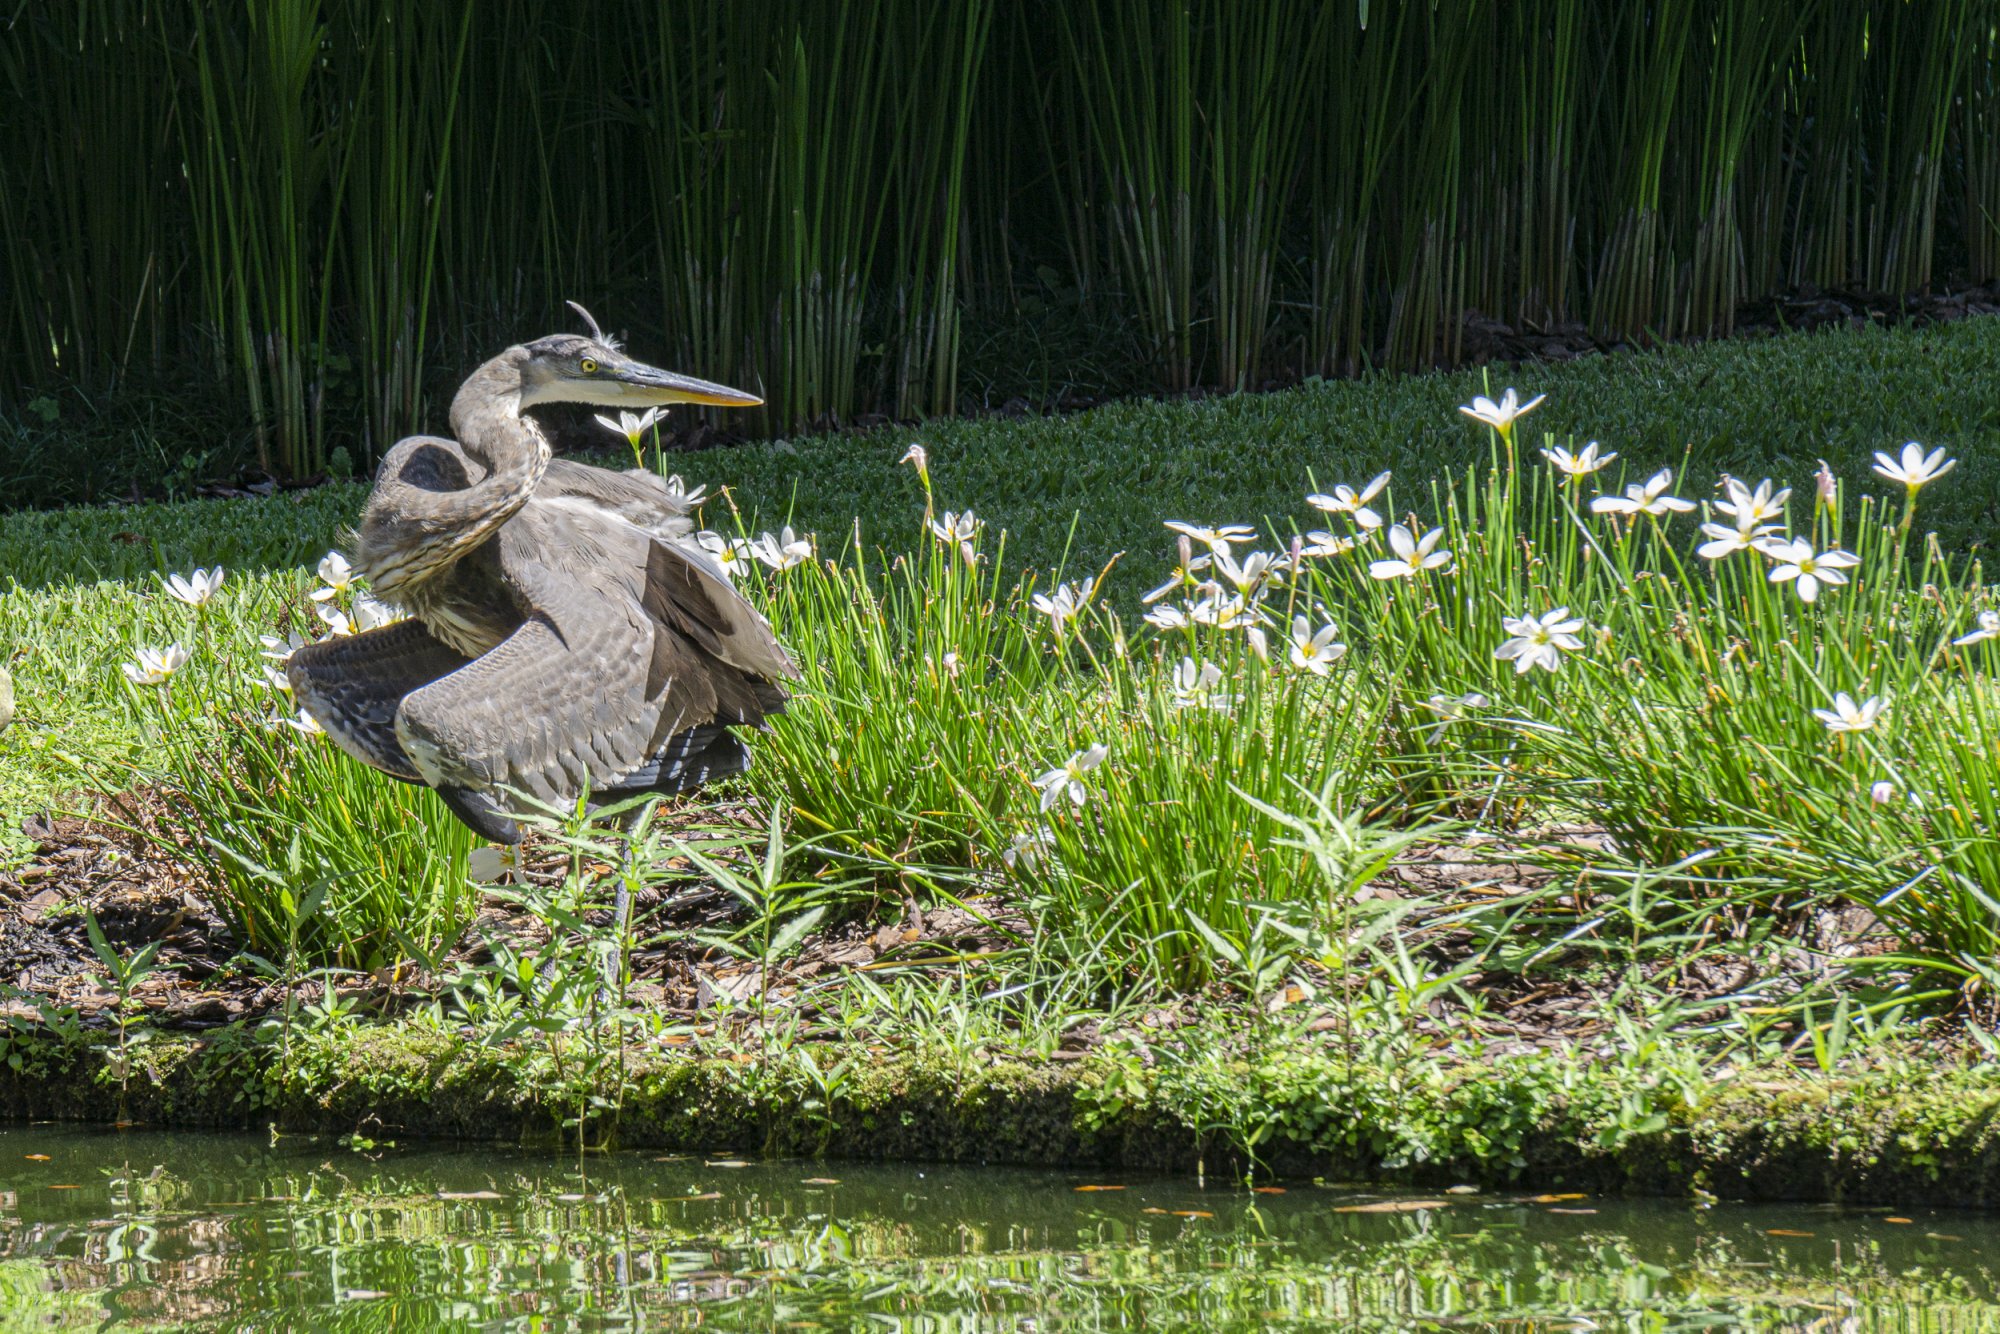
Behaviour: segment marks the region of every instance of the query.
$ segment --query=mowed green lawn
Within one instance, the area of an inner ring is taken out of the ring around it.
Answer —
[[[1549,400],[1522,424],[1524,442],[1598,440],[1621,458],[1597,479],[1607,491],[1669,465],[1703,488],[1722,471],[1806,487],[1822,458],[1855,490],[1892,491],[1867,471],[1872,452],[1916,438],[1961,460],[1953,476],[1926,493],[1922,520],[1953,551],[1976,550],[2000,524],[2000,321],[1976,320],[1925,330],[1867,330],[1689,347],[1554,366],[1312,384],[1285,392],[1185,402],[1127,402],[1064,418],[938,422],[921,428],[766,443],[678,458],[671,466],[727,495],[704,510],[710,527],[758,529],[786,522],[816,534],[828,555],[858,526],[865,545],[905,550],[916,543],[923,495],[913,469],[896,463],[913,441],[927,446],[940,509],[973,510],[1006,535],[1009,568],[1095,570],[1125,551],[1104,591],[1128,607],[1170,566],[1173,541],[1161,519],[1255,523],[1281,531],[1323,525],[1303,494],[1393,469],[1399,505],[1433,511],[1424,483],[1485,458],[1488,437],[1454,412],[1475,393],[1511,385]],[[263,499],[0,515],[0,655],[12,668],[19,705],[15,726],[0,737],[0,855],[17,846],[20,817],[77,788],[82,768],[144,758],[143,740],[118,668],[138,644],[161,644],[186,634],[186,609],[165,599],[153,575],[222,563],[231,575],[216,613],[255,629],[310,628],[309,569],[356,516],[363,487],[335,486]]]

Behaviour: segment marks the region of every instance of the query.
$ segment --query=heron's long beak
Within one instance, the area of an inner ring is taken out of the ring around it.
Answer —
[[[748,407],[760,405],[763,401],[760,397],[733,388],[634,362],[628,362],[612,369],[607,379],[621,386],[620,398],[627,402],[649,405],[687,403],[724,407]]]

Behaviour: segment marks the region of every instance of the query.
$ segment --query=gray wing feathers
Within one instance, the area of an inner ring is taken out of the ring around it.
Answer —
[[[652,535],[669,539],[682,538],[694,530],[685,497],[669,489],[662,479],[640,468],[618,472],[561,458],[552,459],[536,493],[544,501],[574,500],[614,515]]]
[[[417,621],[405,621],[352,636],[335,638],[301,647],[287,660],[286,671],[298,703],[347,752],[363,762],[410,782],[423,781],[420,770],[404,750],[395,730],[395,717],[406,696],[464,667],[467,659],[439,642]]]
[[[519,541],[503,533],[501,552],[505,576],[535,612],[504,643],[459,671],[407,698],[397,721],[398,735],[431,781],[477,788],[512,786],[547,800],[565,799],[584,789],[605,790],[647,766],[676,734],[710,722],[754,722],[783,707],[783,691],[713,659],[695,634],[653,615],[633,570],[613,545],[606,566],[554,569],[536,554],[555,533],[536,533],[532,523]]]

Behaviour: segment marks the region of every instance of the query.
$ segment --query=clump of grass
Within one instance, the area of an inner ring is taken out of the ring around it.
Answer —
[[[477,893],[467,876],[467,858],[477,840],[427,788],[397,783],[339,752],[310,718],[292,709],[280,664],[294,640],[269,635],[261,649],[235,626],[217,627],[210,616],[224,572],[217,566],[214,587],[199,579],[169,583],[164,591],[182,602],[178,643],[140,648],[122,670],[143,735],[133,762],[86,771],[117,802],[145,787],[156,832],[195,869],[239,950],[288,966],[295,959],[367,972],[456,939],[476,909]],[[320,602],[345,630],[348,611],[328,597]]]

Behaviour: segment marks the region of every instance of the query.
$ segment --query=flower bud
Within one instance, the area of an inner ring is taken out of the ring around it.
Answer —
[[[1895,800],[1897,794],[1897,790],[1894,784],[1888,780],[1879,780],[1871,786],[1870,793],[1872,802],[1877,805],[1886,805]]]

